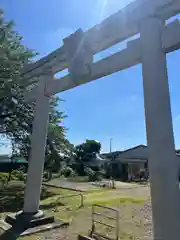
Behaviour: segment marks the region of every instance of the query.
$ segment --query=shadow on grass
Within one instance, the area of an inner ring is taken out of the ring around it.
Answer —
[[[23,184],[17,185],[17,184],[15,185],[11,185],[7,186],[4,190],[0,192],[0,214],[8,212],[16,212],[22,209],[24,200],[24,188]],[[48,188],[43,187],[41,193],[41,200],[43,200],[45,199],[53,196],[57,194],[48,191]]]

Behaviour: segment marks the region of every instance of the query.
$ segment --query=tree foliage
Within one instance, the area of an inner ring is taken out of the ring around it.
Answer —
[[[33,57],[37,54],[31,50],[22,45],[22,38],[14,29],[14,22],[5,22],[2,13],[0,13],[0,134],[10,139],[13,147],[14,154],[20,154],[28,158],[30,151],[30,137],[32,130],[32,124],[34,113],[35,102],[27,104],[24,99],[24,92],[26,88],[23,83],[23,79],[21,76],[21,71],[24,65],[32,61]],[[48,164],[59,163],[63,157],[60,157],[60,153],[69,154],[71,146],[65,135],[66,131],[65,127],[62,124],[64,118],[66,117],[63,112],[59,111],[59,105],[60,99],[57,97],[52,97],[51,102],[47,141],[46,154],[46,159]]]
[[[87,168],[91,168],[92,166],[92,161],[93,163],[93,167],[96,169],[100,168],[99,167],[99,161],[97,158],[97,154],[100,152],[101,148],[101,143],[95,140],[87,140],[81,144],[76,146],[75,149],[76,158],[76,162],[75,166],[77,173],[81,175],[86,174],[85,169]],[[97,160],[97,165],[96,163]]]
[[[101,143],[95,140],[86,140],[85,142],[81,144],[76,146],[76,150],[77,158],[85,161],[85,160],[89,161],[89,159],[96,155],[96,154],[100,152],[101,148]]]

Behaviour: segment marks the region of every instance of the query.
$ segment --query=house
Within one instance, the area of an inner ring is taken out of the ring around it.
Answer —
[[[121,174],[122,180],[127,180],[133,178],[133,176],[139,176],[140,172],[143,171],[145,172],[147,170],[148,160],[147,146],[143,145],[139,145],[134,147],[123,151],[119,151],[113,152],[108,155],[108,154],[102,155],[104,156],[114,165],[114,169],[118,169],[120,176]]]
[[[117,151],[109,153],[104,153],[100,155],[104,158],[105,158],[117,167],[119,168],[119,171],[121,171],[121,175],[122,175],[124,180],[126,180],[132,176],[139,176],[140,172],[147,172],[148,170],[148,150],[147,146],[143,145],[139,145],[134,147],[123,151]],[[176,153],[177,156],[180,157],[180,150],[177,150]]]
[[[147,172],[148,168],[148,150],[147,146],[143,145],[139,145],[121,152],[116,158],[114,161],[121,162],[122,166],[122,170],[126,176],[123,178],[128,179],[126,178],[131,179],[138,176],[139,178],[141,172],[143,173]]]

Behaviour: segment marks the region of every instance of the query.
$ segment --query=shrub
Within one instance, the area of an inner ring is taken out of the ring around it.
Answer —
[[[0,173],[0,182],[1,184],[5,184],[7,182],[8,176],[6,173]]]
[[[43,173],[43,181],[46,182],[50,181],[52,178],[52,171],[49,169],[47,170]]]
[[[70,167],[64,167],[61,171],[61,175],[64,175],[64,177],[68,177],[73,176],[75,175],[74,170]]]
[[[72,169],[73,171],[70,176],[73,178],[76,178],[78,176],[76,172]]]
[[[5,173],[0,173],[0,191],[2,191],[7,183],[7,179],[8,179],[7,175],[3,174]]]
[[[25,175],[23,167],[22,169],[20,168],[16,170],[13,170],[11,175],[12,177],[12,179],[21,180],[19,181],[24,181],[24,177],[25,179],[24,175]]]
[[[90,168],[86,168],[85,171],[85,172],[89,179],[89,181],[98,181],[102,180],[102,173],[99,171],[94,171]]]
[[[94,181],[101,181],[102,179],[102,172],[101,171],[97,171],[96,173],[95,171]]]
[[[84,176],[85,174],[85,168],[83,163],[79,161],[80,162],[76,161],[78,162],[72,164],[72,168],[74,169],[78,176]]]
[[[95,173],[92,169],[87,167],[86,169],[85,167],[85,173],[88,177],[90,182],[91,181],[95,181],[93,180]]]

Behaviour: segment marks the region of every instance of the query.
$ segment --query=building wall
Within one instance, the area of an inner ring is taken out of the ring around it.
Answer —
[[[142,170],[145,170],[145,164],[143,163],[130,163],[129,162],[128,167],[129,172],[133,173],[135,175],[139,173],[141,169]]]

